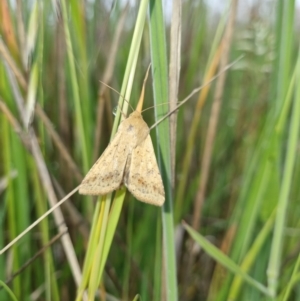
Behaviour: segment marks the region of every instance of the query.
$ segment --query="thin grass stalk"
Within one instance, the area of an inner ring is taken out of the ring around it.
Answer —
[[[13,292],[4,282],[0,280],[0,287],[1,289],[1,285],[10,297],[12,299],[10,300],[17,301],[19,300]]]
[[[11,241],[17,234],[16,224],[15,222],[16,218],[15,213],[16,204],[14,204],[14,190],[12,184],[13,184],[8,178],[8,184],[6,194],[6,204],[8,220],[8,235]],[[10,151],[11,147],[11,143],[10,139],[11,131],[8,124],[7,120],[3,119],[2,125],[2,129],[4,145],[3,153],[4,161],[4,166],[5,174],[9,174],[11,170],[11,153]],[[18,260],[17,246],[14,246],[11,251],[12,252],[12,256],[16,259],[13,264],[12,271],[19,269]],[[20,289],[21,285],[20,282],[21,280],[18,276],[13,283],[13,289],[16,295],[16,296],[20,297]]]
[[[180,77],[181,57],[181,20],[182,0],[174,0],[173,5],[170,39],[170,52],[169,75],[169,106],[169,110],[172,111],[177,108],[178,97],[179,81]],[[174,112],[174,114],[170,116],[170,142],[171,152],[172,180],[172,188],[174,192],[175,178],[175,172],[176,150],[177,119],[177,112]]]
[[[250,239],[252,235],[253,228],[249,227],[250,220],[257,217],[257,214],[253,215],[252,211],[253,205],[256,201],[260,190],[259,186],[261,186],[264,179],[258,180],[257,174],[262,174],[266,166],[272,163],[271,169],[274,174],[274,168],[277,164],[273,162],[277,155],[278,148],[277,146],[285,125],[291,103],[295,74],[292,77],[286,98],[279,113],[281,114],[276,118],[277,122],[274,125],[273,110],[271,110],[267,118],[263,129],[257,143],[257,146],[248,165],[245,169],[247,171],[243,183],[242,188],[236,207],[232,216],[232,223],[237,223],[239,219],[239,230],[236,236],[235,242],[232,249],[231,255],[233,259],[238,262],[243,258],[246,251],[249,247]],[[257,166],[259,166],[259,170],[257,173]],[[277,174],[279,172],[275,169]]]
[[[300,114],[300,90],[299,86],[295,86],[295,95],[291,119],[287,149],[281,187],[280,188],[280,192],[276,219],[269,264],[267,273],[268,275],[268,286],[273,296],[276,296],[280,266],[281,262],[284,238],[284,229],[286,221],[289,198],[292,182],[292,178],[296,156],[298,136],[299,136]],[[296,82],[300,81],[300,52],[299,50],[297,62],[295,69],[296,73]]]
[[[281,35],[283,32],[282,30],[283,26],[282,21],[283,23],[283,11],[284,1],[277,0],[276,3],[276,21],[274,33],[275,39],[275,49],[280,49],[280,44],[282,39]],[[271,80],[270,99],[276,99],[278,94],[278,84],[281,84],[281,81],[278,82],[279,78],[279,71],[280,61],[281,59],[279,55],[276,55],[275,59],[273,63],[273,71],[271,75]]]
[[[58,301],[60,297],[59,294],[59,290],[57,280],[54,273],[55,269],[51,249],[47,248],[43,254],[44,264],[45,293],[46,301]],[[41,216],[47,209],[45,205],[45,197],[41,189],[42,186],[38,176],[38,172],[33,163],[31,162],[33,166],[31,167],[34,171],[32,175],[34,186],[34,192],[36,195],[36,207],[38,212],[37,216]],[[39,81],[41,82],[43,75],[43,68],[44,38],[44,19],[43,17],[44,11],[40,5],[39,9],[41,13],[39,17],[40,19],[39,25],[38,46],[38,54],[37,61],[39,72]],[[44,219],[40,224],[39,227],[41,235],[42,245],[47,245],[49,242],[49,226],[48,219]],[[38,105],[39,107],[44,105],[44,95],[43,86],[44,85],[40,84],[37,89],[37,93],[39,101]],[[39,136],[41,140],[45,142],[45,128],[43,124],[39,121]],[[27,54],[24,53],[22,57],[25,58],[26,64],[28,60]],[[47,143],[43,143],[41,147],[45,146]],[[43,153],[45,153],[45,149],[43,149]]]
[[[99,201],[98,201],[95,208],[95,212],[93,218],[93,220],[90,233],[90,239],[89,238],[86,254],[82,271],[82,279],[78,289],[76,300],[77,301],[81,300],[83,297],[86,286],[87,287],[90,275],[91,268],[93,261],[96,248],[97,241],[95,239],[91,239],[93,237],[97,237],[100,235],[97,233],[98,227],[97,227],[99,216],[100,208],[103,203]]]
[[[278,12],[282,15],[277,17],[280,19],[276,21],[282,26],[276,29],[281,31],[276,33],[280,38],[280,42],[279,57],[277,77],[276,85],[277,89],[276,94],[276,104],[277,112],[281,107],[281,103],[284,99],[286,94],[289,83],[291,70],[292,58],[293,34],[294,23],[295,9],[295,0],[291,0],[283,1],[278,0],[278,8],[283,10]]]
[[[72,90],[75,108],[75,117],[80,143],[80,148],[82,151],[82,162],[84,174],[88,171],[90,163],[89,157],[91,153],[89,150],[89,146],[87,143],[87,134],[90,134],[90,131],[88,131],[91,118],[88,115],[88,101],[87,88],[85,84],[81,84],[78,80],[77,71],[75,65],[75,52],[73,51],[73,47],[71,37],[68,19],[67,6],[65,0],[61,0],[61,8],[63,19],[63,23],[67,54],[69,66],[69,71]],[[83,203],[83,207],[85,212],[87,216],[92,216],[93,212],[93,206],[90,197],[84,196],[86,202]],[[80,58],[85,62],[84,55],[84,51],[80,51]],[[82,22],[82,18],[77,17],[74,21]],[[68,3],[68,7],[72,6],[72,5],[76,7],[76,3]],[[82,88],[82,94],[80,94],[79,88]],[[87,72],[85,66],[83,72]],[[88,77],[85,73],[84,78]],[[84,48],[81,45],[80,49]],[[85,78],[83,81],[85,82]]]
[[[110,212],[110,214],[107,227],[107,232],[105,238],[103,249],[103,255],[101,260],[100,271],[101,273],[101,270],[103,274],[103,272],[110,248],[116,229],[119,218],[121,213],[122,205],[123,207],[124,194],[126,193],[126,189],[124,187],[119,190],[116,193]]]
[[[170,143],[170,138],[169,123],[165,121],[157,126],[156,131],[158,150],[158,160],[165,189],[166,197],[162,212],[163,238],[163,261],[165,274],[164,275],[166,298],[169,301],[174,301],[178,300],[176,263],[175,248],[173,216],[172,178],[171,172]],[[156,120],[165,115],[168,111],[168,105],[159,105],[165,102],[168,98],[168,64],[166,50],[165,30],[162,9],[162,2],[158,0],[150,0],[150,39],[151,51],[152,69],[153,85],[155,108],[155,116]]]
[[[5,202],[1,202],[0,205],[0,248],[1,250],[4,246],[5,242],[5,216],[6,212],[5,207]],[[5,267],[6,257],[4,256],[0,256],[0,279],[5,279]],[[4,290],[0,290],[0,300],[4,300],[5,298],[5,294]],[[3,130],[4,126],[4,122],[7,122],[6,120],[4,121],[4,118],[0,119],[0,125]],[[7,181],[9,181],[9,177],[8,175]],[[1,156],[1,159],[4,159],[3,156]]]
[[[25,154],[21,144],[16,135],[12,131],[11,140],[11,148],[12,162],[14,162],[14,167],[18,171],[18,175],[16,179],[11,183],[13,187],[14,191],[15,203],[15,217],[14,222],[16,226],[17,233],[19,233],[30,225],[30,218],[31,214],[30,201],[29,193],[27,183],[29,179],[28,178],[26,154]],[[17,252],[18,256],[17,262],[21,265],[26,262],[32,252],[32,245],[30,242],[32,238],[31,233],[20,241],[20,246],[23,246],[17,248]],[[26,269],[22,274],[20,278],[21,283],[21,287],[23,286],[27,288],[31,287],[31,282],[30,271]]]
[[[99,212],[102,214],[102,218],[99,220],[100,232],[99,239],[96,247],[95,252],[93,255],[93,263],[91,269],[91,273],[88,285],[88,299],[90,300],[94,300],[101,278],[102,274],[99,273],[99,267],[101,263],[101,258],[102,258],[104,242],[107,229],[109,211],[111,202],[111,194],[110,194],[105,197],[102,197],[101,201],[104,205],[103,206],[104,209]]]
[[[55,269],[51,249],[47,248],[43,254],[44,262],[44,277],[46,285],[45,286],[45,293],[47,301],[59,301],[59,295],[58,284],[55,277],[54,273]],[[31,176],[34,188],[35,199],[35,203],[37,214],[37,216],[41,216],[47,210],[46,205],[45,196],[44,196],[41,188],[42,186],[39,179],[38,172],[35,166],[34,166],[34,162],[30,161],[31,165],[33,165],[31,168],[33,171],[31,174]],[[44,219],[39,225],[39,232],[41,233],[41,237],[42,245],[47,245],[49,242],[49,224],[48,219]]]
[[[133,220],[134,222],[134,202],[131,202],[128,209],[126,230],[126,246],[127,248],[124,263],[123,273],[122,277],[123,281],[122,290],[122,299],[125,300],[129,300],[130,277],[131,265],[131,258],[132,250],[133,236],[135,232],[133,231],[134,227]]]
[[[108,59],[104,73],[103,72],[102,82],[109,84],[112,78],[115,65],[116,61],[117,51],[118,51],[121,34],[123,30],[124,25],[128,11],[128,4],[122,13],[120,18],[116,27],[116,32],[114,35],[113,40],[111,44],[110,51],[109,50],[110,55]],[[95,131],[94,138],[95,143],[93,153],[93,159],[96,160],[98,156],[99,152],[100,142],[100,138],[102,127],[102,120],[104,111],[105,99],[105,92],[107,91],[107,87],[101,84],[98,89],[97,113],[96,120],[96,127]]]
[[[149,0],[141,1],[133,36],[125,70],[122,86],[118,103],[118,107],[122,107],[123,114],[127,113],[129,102],[124,101],[124,97],[128,101],[130,98],[134,77],[140,45],[145,23],[147,9]],[[121,111],[117,109],[117,112],[114,123],[111,139],[116,132],[120,119],[121,115]]]
[[[200,225],[200,221],[201,217],[202,209],[207,187],[207,183],[210,171],[210,165],[212,154],[217,128],[222,101],[224,91],[224,87],[226,78],[226,73],[222,73],[217,81],[216,88],[216,92],[212,106],[211,112],[205,144],[205,147],[201,163],[201,176],[199,184],[199,189],[196,196],[194,209],[193,222],[193,228],[198,229]],[[233,31],[235,23],[238,0],[233,0],[231,5],[231,9],[227,26],[225,31],[223,40],[224,46],[223,51],[220,62],[220,69],[222,70],[228,64],[231,42],[232,44]]]
[[[126,189],[119,189],[116,193],[109,217],[108,216],[110,206],[111,194],[104,202],[104,206],[102,210],[100,210],[100,215],[103,214],[100,236],[96,235],[90,237],[90,240],[94,241],[93,246],[96,242],[98,250],[96,254],[88,249],[89,258],[85,258],[90,262],[94,259],[98,260],[93,266],[93,271],[91,271],[91,276],[87,275],[84,275],[84,279],[90,278],[91,284],[87,283],[89,286],[89,298],[93,299],[102,276],[106,260],[107,260],[108,253],[116,227],[120,214],[126,192]],[[137,60],[144,26],[145,23],[148,0],[143,0],[140,5],[130,50],[120,95],[125,96],[125,99],[130,99],[131,92]],[[112,139],[117,129],[121,115],[121,111],[117,109],[117,112],[112,131],[111,138]],[[127,113],[128,103],[124,102],[124,98],[120,96],[119,101],[119,107],[122,107],[122,112]],[[83,292],[85,285],[81,284],[81,289],[76,299],[79,300],[80,296]],[[84,270],[89,272],[89,267]],[[93,219],[95,222],[99,219],[95,218]],[[98,256],[99,260],[94,256]]]
[[[183,203],[185,198],[184,196],[188,179],[189,171],[191,164],[192,156],[194,147],[194,143],[200,120],[203,107],[205,104],[211,85],[202,88],[199,94],[196,106],[195,113],[193,117],[192,123],[189,131],[185,150],[183,159],[181,180],[180,181],[176,192],[175,209],[175,222],[180,221],[181,211],[183,207]],[[225,44],[220,42],[226,25],[227,13],[224,13],[220,22],[219,23],[213,42],[207,64],[205,68],[203,83],[205,83],[211,79],[216,73],[221,57],[222,52]]]
[[[259,153],[262,158],[259,159],[256,166],[260,166],[256,170],[256,174],[257,176],[252,179],[251,185],[251,189],[248,193],[243,205],[243,211],[241,212],[240,219],[238,227],[238,232],[236,236],[236,242],[234,243],[238,245],[238,254],[239,255],[235,255],[237,251],[233,250],[234,254],[233,258],[239,262],[245,255],[253,239],[262,204],[266,197],[266,193],[269,185],[270,185],[270,177],[273,170],[272,162],[270,162],[270,149],[272,144],[270,142],[266,151],[262,151],[260,147],[260,153]],[[235,245],[234,248],[237,248]]]
[[[133,35],[132,41],[129,54],[120,95],[126,95],[125,96],[125,99],[130,99],[136,65],[142,38],[142,35],[146,18],[146,14],[148,5],[148,0],[143,0],[140,4],[135,29]],[[107,231],[103,247],[103,255],[101,259],[101,264],[99,272],[99,281],[102,274],[112,240],[121,211],[124,199],[126,193],[126,189],[121,189],[116,192],[114,201],[113,201],[108,222]],[[128,102],[124,102],[124,98],[120,96],[119,101],[119,106],[117,107],[122,107],[123,113],[126,113],[128,108]],[[120,119],[121,113],[118,109],[117,114],[115,119],[111,138],[115,133]]]
[[[297,260],[294,266],[292,274],[290,280],[289,280],[284,292],[283,297],[279,299],[283,301],[288,301],[291,294],[291,292],[293,288],[300,280],[300,275],[299,271],[300,267],[300,253],[297,258]]]
[[[65,37],[67,46],[67,53],[70,71],[70,75],[73,94],[75,107],[76,120],[78,128],[81,145],[82,153],[82,158],[83,168],[86,173],[89,167],[89,164],[87,148],[86,139],[83,120],[82,116],[82,112],[80,99],[78,82],[76,70],[75,66],[74,55],[68,22],[67,6],[65,0],[61,0],[61,4],[63,20],[63,24],[65,33]]]
[[[234,262],[226,255],[210,242],[197,232],[191,227],[184,223],[184,227],[188,232],[191,237],[202,247],[204,251],[210,255],[213,258],[232,272],[243,278],[243,280],[250,284],[266,296],[270,297],[271,295],[267,287],[266,287],[251,277],[241,269],[239,265]]]
[[[217,132],[217,129],[222,102],[226,77],[226,73],[222,73],[217,80],[216,86],[216,90],[211,110],[211,114],[209,120],[208,128],[205,141],[205,145],[201,162],[200,171],[201,169],[201,176],[198,184],[198,188],[195,200],[193,214],[192,229],[198,230],[201,224],[202,210],[203,205],[206,194],[207,186],[211,167],[211,163],[214,145]],[[220,70],[224,69],[228,62],[232,40],[237,8],[238,0],[233,0],[231,4],[231,8],[228,21],[222,41],[220,46],[223,50],[221,55],[220,64]],[[191,272],[194,260],[194,257],[192,253],[192,245],[191,243],[188,251],[190,255],[187,261],[186,270],[186,281],[185,286],[187,287],[191,277]]]
[[[2,33],[3,39],[7,45],[8,48],[17,65],[19,66],[22,65],[21,62],[19,47],[17,41],[13,24],[14,24],[14,22],[12,18],[12,12],[11,14],[9,7],[10,9],[9,1],[5,0],[1,1],[0,2],[0,23],[1,21],[0,31],[2,28]]]
[[[92,104],[91,99],[89,81],[90,77],[88,72],[89,70],[88,54],[89,49],[88,45],[89,41],[87,36],[88,32],[86,27],[87,23],[86,21],[88,17],[86,9],[85,10],[86,3],[81,1],[70,1],[69,3],[72,26],[69,27],[74,47],[73,46],[73,51],[77,57],[76,63],[78,70],[77,84],[79,88],[79,97],[83,105],[81,107],[81,117],[84,124],[85,136],[89,138],[92,133],[93,122],[91,122],[93,109],[91,107]],[[91,140],[88,138],[86,147],[88,156],[88,164],[90,164],[91,150],[93,144],[88,142]],[[93,209],[91,205],[87,205],[87,209],[91,216],[93,212]],[[84,170],[85,172],[88,170]]]
[[[163,243],[161,230],[162,226],[162,222],[161,219],[157,219],[156,232],[156,240],[155,259],[155,263],[153,279],[153,290],[154,292],[153,297],[153,301],[159,301],[161,300],[162,288],[163,284],[162,283],[162,272],[161,274],[162,268],[162,241]]]
[[[21,50],[24,49],[25,49],[25,29],[23,17],[22,13],[23,11],[22,0],[17,0],[16,11],[16,16],[17,22],[16,22],[18,38],[18,42],[21,56],[22,57],[22,61],[23,67],[25,66],[27,62],[26,63],[25,52]]]
[[[47,194],[49,203],[52,207],[57,204],[57,200],[51,181],[50,176],[40,149],[37,138],[33,129],[31,127],[28,134],[28,139],[27,143],[30,144],[30,148],[40,175],[42,183]],[[70,237],[66,233],[61,240],[72,270],[75,280],[77,284],[80,282],[81,274],[77,260],[72,245]],[[24,126],[24,111],[24,102],[15,78],[11,72],[8,66],[7,68],[7,74],[9,78],[13,93],[15,101],[19,110],[20,116],[22,120]],[[58,228],[64,233],[65,227],[63,216],[60,210],[55,210],[53,213],[54,219]]]
[[[182,176],[180,181],[176,192],[175,211],[175,222],[179,222],[182,212],[183,204],[185,199],[184,195],[188,178],[188,171],[190,167],[193,152],[194,148],[194,145],[203,107],[206,101],[211,85],[208,85],[201,89],[198,99],[194,115],[191,126],[188,133],[187,144],[185,154],[183,159],[182,172]],[[207,73],[205,73],[203,82],[205,83],[209,81],[215,75],[221,56],[223,49],[223,44],[221,43],[215,54],[211,63],[207,68]]]
[[[266,242],[273,228],[274,223],[276,214],[276,210],[274,210],[265,224],[261,230],[256,237],[255,240],[240,265],[241,269],[247,274],[257,259],[259,258],[258,255],[261,250],[263,246]],[[241,290],[243,282],[243,278],[235,274],[229,293],[228,299],[233,301],[238,299],[239,293]]]

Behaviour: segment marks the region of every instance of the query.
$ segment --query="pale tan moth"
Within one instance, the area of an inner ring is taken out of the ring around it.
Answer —
[[[141,116],[141,111],[143,103],[145,80],[142,90],[141,96],[136,110],[126,119],[121,123],[115,136],[101,156],[88,173],[80,185],[74,189],[33,223],[2,249],[0,251],[0,256],[11,247],[21,238],[39,223],[67,200],[79,189],[80,194],[103,195],[118,189],[122,184],[126,185],[129,191],[139,200],[151,204],[160,206],[164,203],[165,197],[164,189],[155,156],[151,139],[149,135],[149,131],[154,128],[161,122],[177,110],[204,87],[211,84],[220,74],[226,71],[230,68],[244,56],[241,56],[222,70],[201,86],[195,89],[183,100],[179,104],[176,109],[172,110],[149,128]],[[123,174],[121,169],[115,167],[120,163],[123,167]],[[133,162],[137,162],[137,158],[144,158],[139,162],[133,166]],[[125,155],[119,158],[119,152]],[[99,183],[101,176],[104,181]],[[113,162],[113,167],[108,165]]]
[[[162,206],[165,200],[165,194],[163,184],[157,163],[151,138],[149,133],[150,131],[141,114],[144,96],[145,83],[148,73],[147,71],[141,94],[136,110],[120,123],[116,134],[101,156],[92,167],[83,180],[79,187],[79,193],[89,195],[104,195],[118,189],[124,184],[135,198],[143,202],[158,206]]]

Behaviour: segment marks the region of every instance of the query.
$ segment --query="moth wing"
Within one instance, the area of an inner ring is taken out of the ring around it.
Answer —
[[[103,195],[111,192],[119,188],[123,181],[124,172],[128,155],[131,151],[132,145],[128,141],[128,136],[121,131],[117,131],[116,135],[100,157],[92,167],[83,180],[79,188],[79,194],[96,195]]]
[[[165,198],[165,194],[163,185],[160,173],[157,164],[156,157],[154,151],[153,146],[150,135],[148,135],[145,140],[132,151],[131,160],[128,172],[126,169],[126,175],[124,179],[125,184],[130,192],[139,200],[143,202],[155,205],[160,206],[164,203]]]

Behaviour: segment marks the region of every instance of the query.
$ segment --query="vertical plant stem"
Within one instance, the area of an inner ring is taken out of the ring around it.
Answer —
[[[300,114],[300,90],[299,85],[295,85],[295,95],[289,132],[289,136],[285,161],[284,169],[280,191],[277,213],[273,238],[269,265],[267,273],[268,275],[268,284],[272,295],[276,295],[280,266],[281,264],[282,248],[284,240],[284,229],[286,221],[287,210],[289,197],[292,181],[292,177],[296,158],[297,144],[299,136]],[[296,82],[300,81],[300,50],[298,53],[298,59],[296,67]]]
[[[212,107],[208,128],[205,144],[204,154],[203,155],[201,165],[201,175],[198,192],[196,196],[194,209],[193,224],[192,222],[193,228],[197,230],[199,228],[202,210],[202,206],[204,201],[210,169],[211,160],[213,147],[216,134],[220,110],[221,108],[223,94],[226,77],[226,72],[222,73],[217,81],[215,98]],[[226,29],[223,40],[224,46],[223,50],[223,54],[220,63],[220,69],[222,70],[227,65],[229,57],[230,46],[232,41],[233,31],[235,22],[238,0],[233,0],[231,5],[232,5],[228,23]]]
[[[175,0],[173,3],[173,7],[171,27],[170,48],[170,53],[169,76],[169,96],[170,112],[176,108],[178,100],[178,93],[180,73],[181,55],[181,15],[182,5],[181,0]],[[172,187],[174,190],[175,176],[175,170],[176,148],[176,144],[177,114],[176,112],[170,116],[170,137],[171,155],[172,177]]]
[[[68,20],[67,9],[65,0],[61,0],[62,13],[64,22],[64,28],[66,40],[67,50],[67,54],[69,63],[70,71],[71,82],[73,93],[75,107],[77,124],[78,126],[80,140],[81,144],[82,154],[83,166],[84,172],[87,172],[89,168],[89,162],[88,157],[86,140],[83,121],[82,117],[82,113],[79,93],[77,76],[76,71],[74,58],[74,54],[72,44],[70,33],[68,25]]]
[[[175,249],[174,235],[173,212],[172,187],[171,188],[172,174],[171,176],[170,140],[169,123],[164,121],[156,127],[156,132],[158,148],[158,159],[165,189],[166,195],[166,200],[163,207],[162,214],[163,236],[163,254],[164,258],[163,263],[164,265],[166,289],[165,287],[166,296],[166,300],[171,301],[175,301],[178,299],[177,284],[177,279]],[[167,61],[166,48],[165,31],[162,10],[162,2],[159,0],[150,0],[150,33],[152,66],[153,86],[154,95],[156,120],[167,113],[168,109],[167,105],[158,105],[164,103],[168,98],[168,84]]]
[[[289,0],[285,1],[278,1],[278,16],[279,20],[278,21],[281,26],[277,28],[280,39],[280,51],[279,60],[278,64],[277,81],[277,87],[276,91],[277,95],[276,101],[277,111],[281,108],[281,104],[286,94],[289,82],[290,77],[289,76],[291,69],[291,63],[292,55],[291,55],[293,40],[293,29],[294,25],[295,5],[295,0]]]

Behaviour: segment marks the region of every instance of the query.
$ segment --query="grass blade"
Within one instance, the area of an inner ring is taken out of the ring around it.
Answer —
[[[165,279],[166,286],[165,290],[167,295],[165,300],[174,301],[178,300],[177,283],[177,279],[174,239],[173,209],[172,186],[171,188],[172,178],[171,173],[170,140],[169,122],[166,120],[156,127],[156,132],[158,148],[158,159],[166,194],[166,200],[163,207],[162,214],[163,236],[163,248]],[[162,9],[162,2],[157,0],[150,0],[150,30],[151,52],[153,85],[155,108],[155,116],[156,121],[168,112],[168,105],[162,105],[168,98],[168,64],[166,52],[166,44],[164,23]]]

